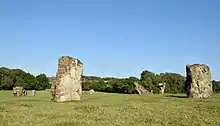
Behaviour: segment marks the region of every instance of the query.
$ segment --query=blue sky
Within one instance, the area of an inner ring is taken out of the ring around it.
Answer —
[[[101,0],[83,0],[79,1],[69,0],[18,0],[0,0],[0,42],[1,46],[0,53],[0,65],[13,68],[21,68],[34,74],[45,73],[49,76],[55,75],[57,68],[58,58],[63,55],[68,55],[80,59],[84,64],[84,74],[86,75],[122,77],[135,76],[139,77],[142,70],[149,70],[156,73],[165,72],[175,72],[185,75],[185,64],[204,63],[210,66],[213,79],[220,80],[220,61],[219,57],[220,51],[220,0],[129,0],[111,0],[107,1]]]

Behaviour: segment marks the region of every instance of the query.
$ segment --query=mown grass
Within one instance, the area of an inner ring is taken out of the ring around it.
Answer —
[[[91,95],[85,94],[82,101],[62,103],[54,103],[50,101],[50,91],[38,91],[35,97],[31,96],[31,92],[28,92],[28,96],[19,98],[14,98],[11,91],[0,91],[0,125],[5,126],[85,126],[106,126],[110,125],[119,126],[157,126],[186,126],[190,125],[197,126],[220,126],[220,94],[216,94],[210,99],[197,100],[185,98],[184,94],[180,95],[168,95],[170,94],[162,95],[137,95],[102,93],[97,92]]]

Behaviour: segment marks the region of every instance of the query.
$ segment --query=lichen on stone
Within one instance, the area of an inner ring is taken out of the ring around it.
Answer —
[[[83,66],[82,62],[77,59],[73,58],[69,56],[62,56],[59,60],[57,73],[56,75],[56,79],[55,83],[52,84],[51,89],[52,96],[52,100],[58,102],[70,101],[77,100],[81,100],[82,90],[82,82]]]
[[[193,98],[206,98],[211,97],[213,91],[212,90],[211,73],[210,69],[207,65],[203,64],[194,64],[190,65],[187,65],[186,68],[186,79],[185,84],[186,88],[187,96]]]
[[[13,92],[14,96],[19,97],[23,96],[23,90],[24,88],[20,86],[15,86],[17,87],[13,87]]]

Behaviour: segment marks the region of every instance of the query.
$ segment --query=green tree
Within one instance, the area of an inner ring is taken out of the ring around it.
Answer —
[[[150,91],[158,92],[158,90],[159,90],[157,85],[156,82],[156,77],[155,73],[154,73],[150,71],[146,70],[142,72],[141,75],[140,79],[141,83],[140,84],[142,85]]]
[[[179,74],[173,73],[163,73],[165,74],[161,74],[161,78],[162,82],[165,82],[166,84],[165,92],[168,93],[181,93],[185,92],[185,77]]]
[[[3,76],[1,79],[0,89],[9,90],[11,90],[14,84],[13,85],[13,80],[9,77],[11,76]]]
[[[36,89],[36,86],[38,83],[37,79],[34,77],[36,76],[34,76],[29,73],[27,73],[23,80],[24,80],[24,84],[25,82],[24,86],[26,89],[31,90]]]
[[[220,81],[217,81],[213,80],[212,83],[213,87],[212,85],[213,89],[213,92],[216,93],[220,93]]]
[[[96,91],[105,91],[106,86],[103,80],[99,80],[99,81],[91,83],[89,86],[89,89],[94,89]]]
[[[14,86],[21,86],[25,88],[26,89],[45,89],[46,87],[50,87],[50,84],[48,83],[48,79],[45,74],[41,74],[36,77],[35,76],[20,69],[11,69],[3,67],[0,67],[0,89],[8,90],[12,90]]]
[[[36,81],[37,81],[36,85],[37,83],[36,88],[38,90],[43,90],[47,88],[48,87],[50,87],[47,85],[50,85],[49,81],[46,75],[44,74],[39,74],[41,75],[36,76]]]

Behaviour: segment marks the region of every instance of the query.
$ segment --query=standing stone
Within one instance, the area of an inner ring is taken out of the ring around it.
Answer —
[[[32,90],[32,95],[35,96],[36,95],[36,91],[34,90]]]
[[[166,83],[159,83],[160,88],[160,92],[163,94],[164,94]]]
[[[187,65],[186,68],[186,82],[185,80],[187,96],[193,98],[206,98],[211,97],[212,93],[212,89],[211,74],[210,69],[207,65],[201,64],[195,64],[191,65]]]
[[[56,76],[56,80],[52,85],[51,89],[52,93],[52,100],[57,102],[72,101],[77,100],[81,100],[82,90],[82,82],[83,66],[82,62],[81,62],[77,59],[67,56],[62,56],[59,60],[58,66],[58,70]]]
[[[15,86],[17,87],[13,87],[13,94],[15,97],[19,97],[23,96],[23,92],[24,88],[20,86]]]

